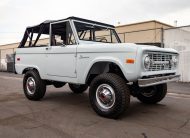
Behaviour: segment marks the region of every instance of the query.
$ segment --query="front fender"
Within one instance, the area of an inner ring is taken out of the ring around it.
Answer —
[[[99,62],[108,62],[116,64],[121,70],[127,81],[128,79],[129,81],[133,78],[137,76],[132,75],[130,74],[134,74],[135,69],[135,65],[132,65],[134,69],[132,71],[129,66],[132,66],[130,65],[126,65],[125,62],[125,57],[121,59],[121,57],[116,58],[118,57],[108,56],[103,56],[101,57],[97,57],[92,60],[91,61],[83,71],[84,73],[77,72],[79,73],[77,73],[78,75],[77,74],[78,78],[78,82],[84,84],[86,83],[86,80],[88,76],[89,72],[93,66],[95,64]],[[129,69],[131,70],[128,70]]]

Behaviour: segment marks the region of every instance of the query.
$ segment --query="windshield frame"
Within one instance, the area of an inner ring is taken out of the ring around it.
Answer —
[[[78,38],[79,43],[82,42],[86,41],[91,42],[95,42],[100,43],[99,41],[89,40],[80,39],[79,36],[78,31],[77,33],[77,28],[75,24],[75,22],[81,23],[88,24],[92,26],[96,26],[101,27],[107,29],[109,29],[109,31],[113,31],[112,32],[115,37],[117,41],[117,43],[121,43],[121,41],[114,27],[110,27],[105,25],[102,25],[94,23],[87,22],[78,20],[72,20],[73,22],[74,28],[75,26],[76,35]],[[112,42],[101,42],[102,43],[111,43],[114,44]]]

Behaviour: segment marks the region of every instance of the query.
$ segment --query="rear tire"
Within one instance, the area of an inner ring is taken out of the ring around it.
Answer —
[[[119,76],[115,74],[109,73],[105,73],[107,74],[102,74],[96,77],[92,82],[90,86],[89,95],[91,105],[94,110],[98,115],[109,118],[116,118],[120,116],[129,106],[130,102],[130,92],[128,87],[125,81]]]
[[[53,82],[53,86],[56,88],[60,88],[64,86],[66,83],[62,82]]]
[[[138,94],[137,93],[137,98],[142,102],[148,104],[155,104],[159,102],[166,96],[167,92],[167,84],[158,84],[160,85],[153,86],[142,88],[140,88],[140,90]]]
[[[23,87],[25,96],[30,100],[32,100],[36,101],[42,99],[44,97],[46,90],[46,85],[45,81],[41,79],[37,71],[33,70],[31,70],[25,73],[27,74],[24,75],[23,82]]]
[[[78,94],[82,93],[87,90],[88,86],[89,85],[85,85],[84,83],[84,85],[70,84],[69,85],[70,89],[75,93]]]

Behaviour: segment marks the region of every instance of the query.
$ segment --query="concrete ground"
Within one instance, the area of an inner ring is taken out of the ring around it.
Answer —
[[[4,73],[0,73],[0,137],[4,138],[13,137],[53,137],[53,138],[60,137],[71,138],[69,137],[94,138],[100,137],[105,138],[121,138],[125,137],[130,138],[183,138],[189,138],[190,136],[190,84],[186,83],[169,83],[168,93],[165,99],[156,105],[146,105],[141,103],[135,98],[131,97],[131,104],[129,109],[121,118],[116,120],[99,117],[92,109],[90,106],[87,92],[79,95],[73,94],[67,86],[57,89],[52,86],[48,86],[46,95],[43,100],[34,102],[26,99],[23,93],[22,86],[22,76],[18,76],[13,74]]]

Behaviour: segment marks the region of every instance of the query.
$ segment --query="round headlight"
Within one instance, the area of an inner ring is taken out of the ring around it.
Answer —
[[[145,69],[149,69],[151,62],[149,55],[148,57],[147,55],[144,59],[144,65]]]
[[[174,64],[175,63],[176,65],[177,61],[177,56],[172,56],[172,60]]]
[[[171,64],[174,68],[176,66],[178,61],[177,56],[172,56],[171,63]]]

